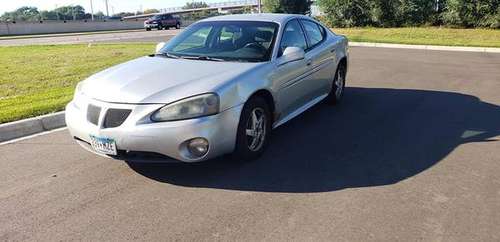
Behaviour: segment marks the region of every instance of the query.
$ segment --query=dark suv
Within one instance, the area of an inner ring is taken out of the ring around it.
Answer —
[[[176,27],[174,28],[179,29],[181,26],[181,22],[179,17],[171,15],[172,14],[161,14],[153,16],[144,22],[144,26],[147,31],[149,31],[153,28],[157,28],[159,30],[163,29],[167,29],[171,27]]]

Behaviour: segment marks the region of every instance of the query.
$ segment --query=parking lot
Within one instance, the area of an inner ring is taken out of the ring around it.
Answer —
[[[141,164],[98,157],[80,148],[64,130],[0,146],[0,207],[2,214],[0,221],[0,240],[223,240],[364,241],[369,240],[496,241],[500,241],[500,94],[500,54],[352,47],[350,67],[345,98],[340,106],[320,104],[274,131],[269,149],[262,158],[253,162],[243,163],[228,157],[196,164]],[[131,41],[146,41],[140,38]]]

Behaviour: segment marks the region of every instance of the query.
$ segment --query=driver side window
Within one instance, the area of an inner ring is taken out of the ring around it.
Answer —
[[[298,20],[295,19],[288,22],[283,33],[283,34],[280,45],[278,56],[279,57],[283,54],[284,50],[288,47],[297,47],[301,48],[305,50],[307,47],[305,36],[299,23]]]

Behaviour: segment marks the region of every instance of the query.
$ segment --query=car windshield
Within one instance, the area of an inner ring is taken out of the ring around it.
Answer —
[[[274,43],[278,29],[278,24],[270,22],[256,21],[209,21],[207,22],[201,22],[193,25],[167,43],[160,51],[161,53],[182,58],[196,58],[202,60],[235,61],[254,62],[269,61],[272,52]]]
[[[160,15],[156,15],[152,17],[151,20],[160,20],[161,18],[161,16]]]

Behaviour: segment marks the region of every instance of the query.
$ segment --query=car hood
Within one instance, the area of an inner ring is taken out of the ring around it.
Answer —
[[[82,89],[86,96],[102,101],[106,102],[139,104],[150,103],[169,103],[190,96],[215,91],[217,87],[237,77],[239,74],[244,73],[259,65],[259,63],[222,62],[195,60],[175,59],[160,57],[142,57],[107,69],[96,74],[90,77],[83,82]]]

